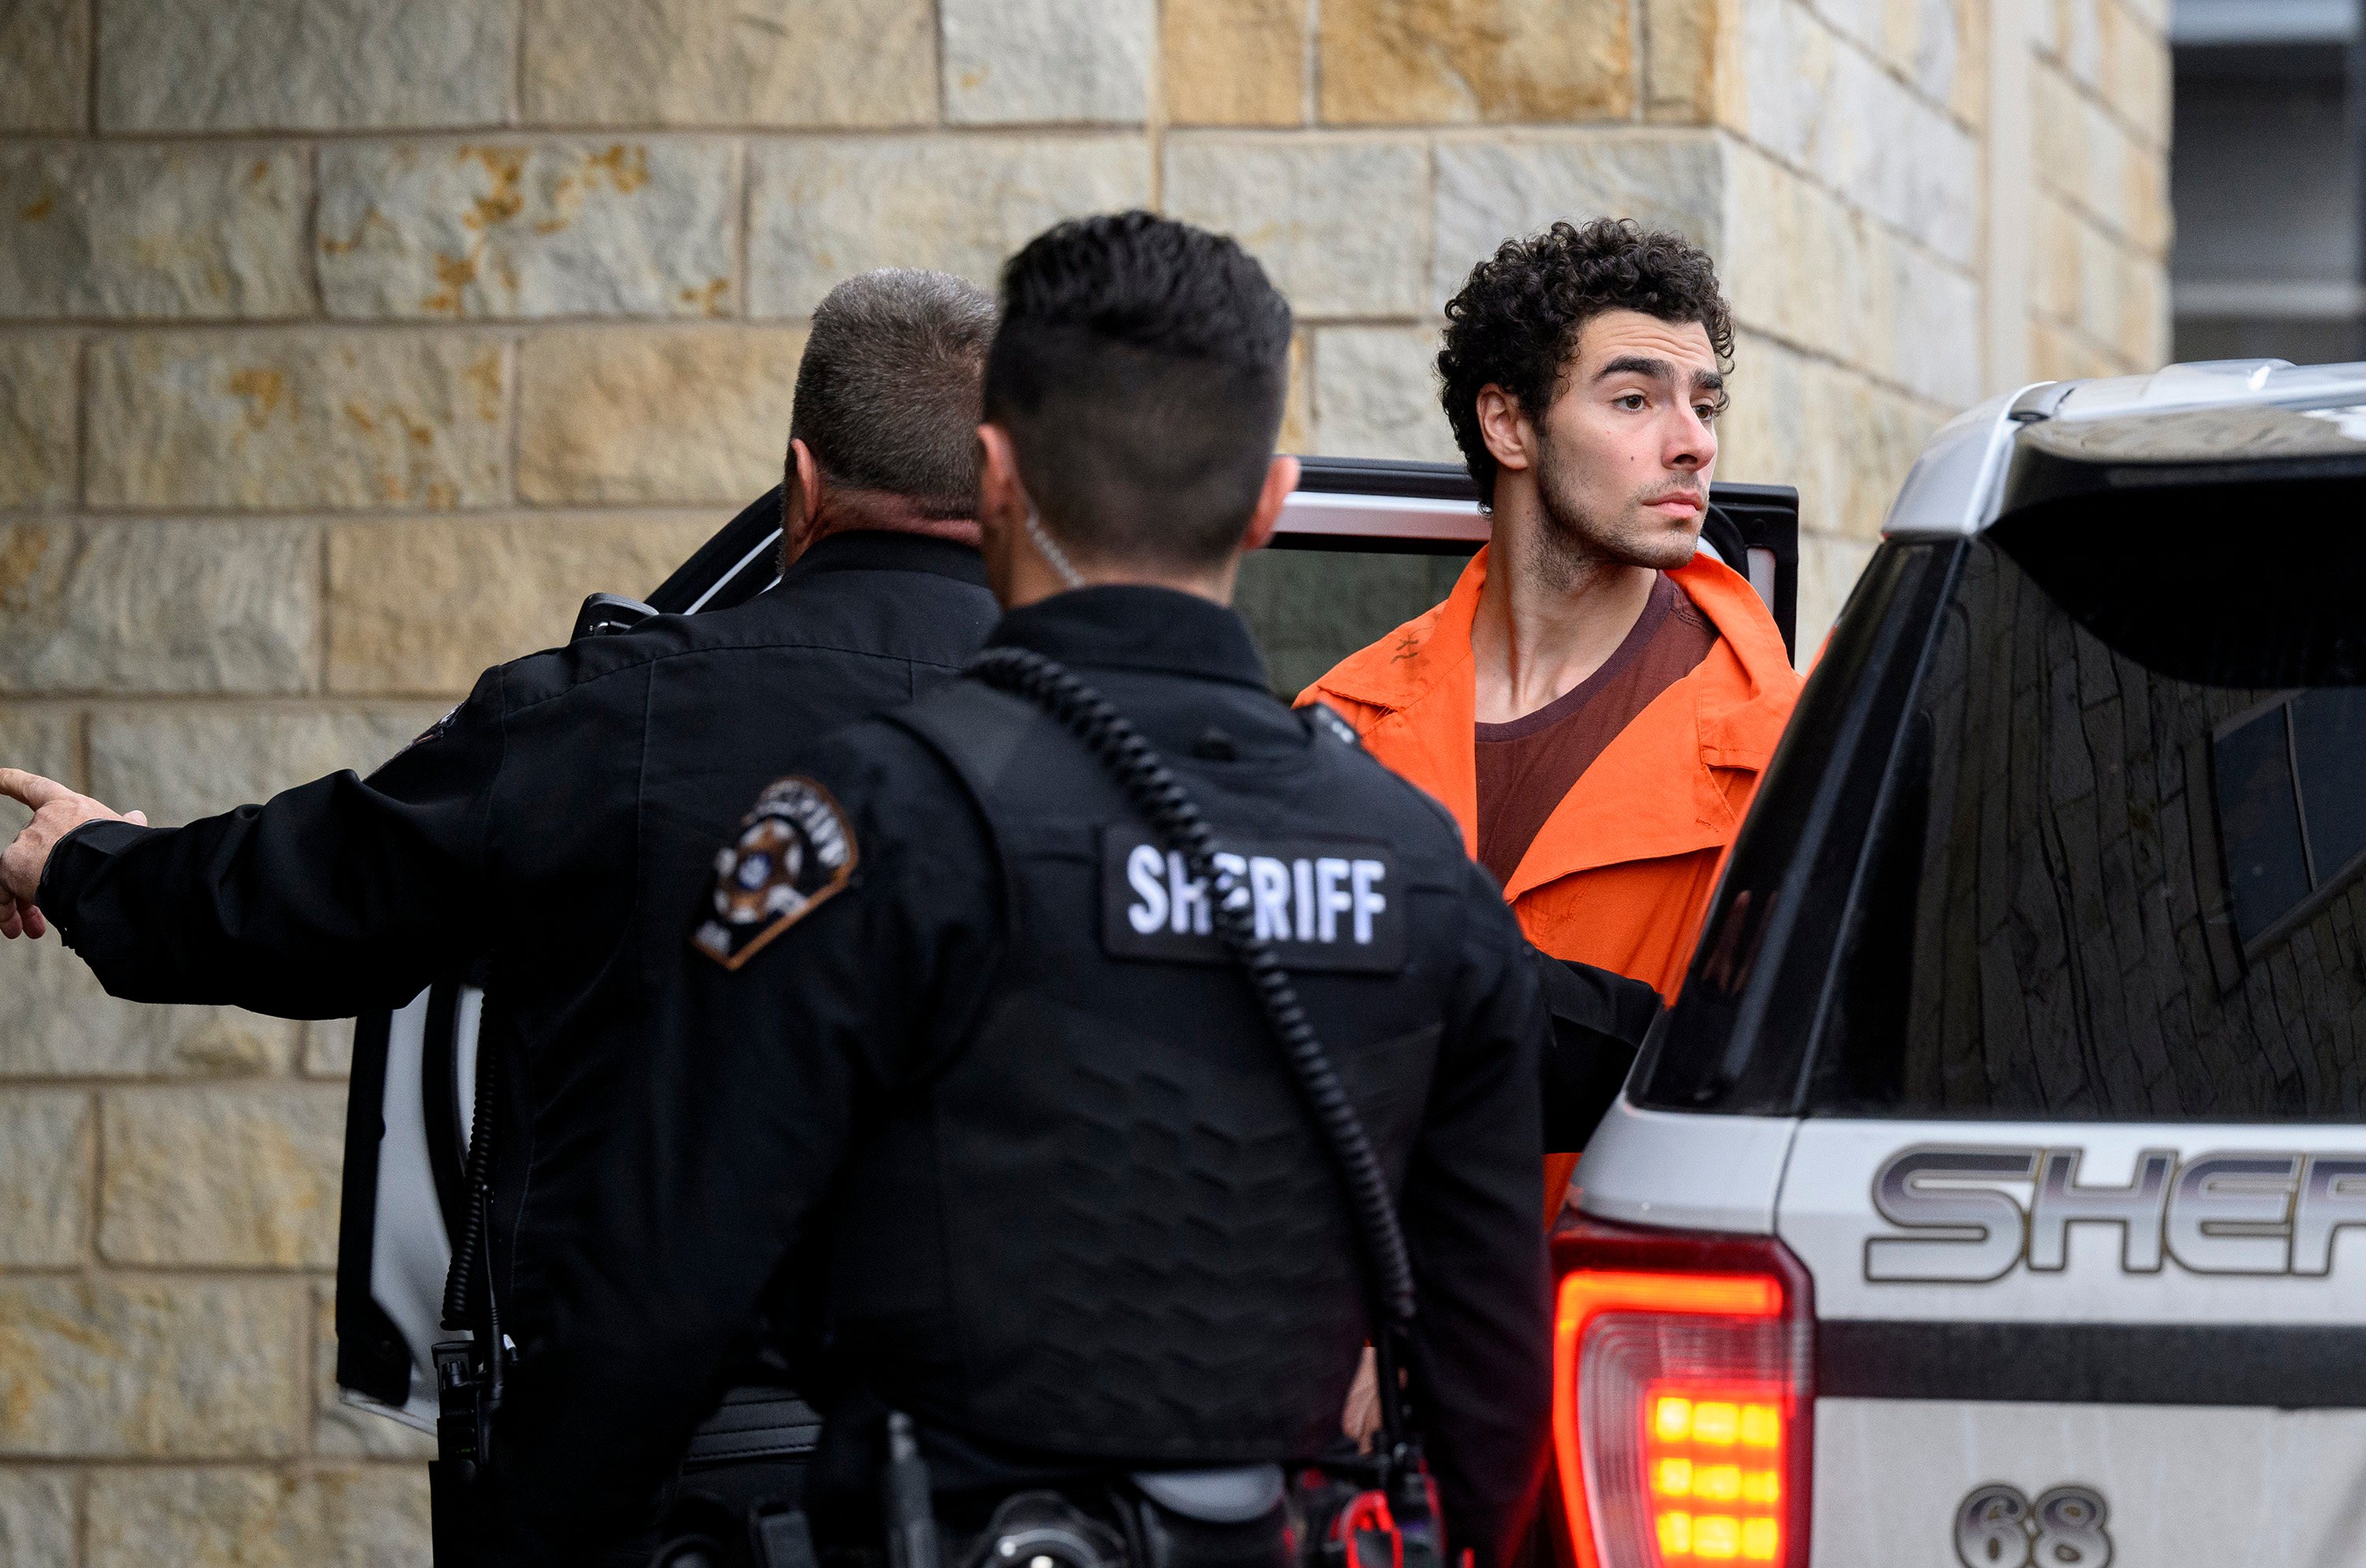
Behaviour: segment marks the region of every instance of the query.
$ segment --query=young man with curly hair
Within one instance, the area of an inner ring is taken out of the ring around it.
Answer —
[[[1710,256],[1675,235],[1603,219],[1508,242],[1476,267],[1452,302],[1438,365],[1446,412],[1492,521],[1491,537],[1444,603],[1343,661],[1303,693],[1348,716],[1376,757],[1441,800],[1459,820],[1470,852],[1495,874],[1529,939],[1546,953],[1641,979],[1671,1000],[1682,979],[1718,869],[1800,686],[1773,618],[1742,577],[1696,549],[1715,461],[1733,334]],[[1558,1212],[1576,1153],[1548,1158],[1548,1213]]]

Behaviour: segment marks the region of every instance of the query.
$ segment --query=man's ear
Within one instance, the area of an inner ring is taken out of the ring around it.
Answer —
[[[1029,562],[1035,560],[1034,553],[1022,544],[1024,523],[1031,504],[1019,473],[1011,438],[1005,428],[989,421],[977,426],[980,457],[975,513],[981,551],[991,588],[1006,608],[1019,602],[1029,582]],[[1033,598],[1058,590],[1054,586],[1031,594]]]
[[[1476,394],[1476,412],[1482,439],[1500,468],[1518,471],[1531,468],[1536,439],[1535,424],[1515,397],[1496,384],[1489,383]]]
[[[1008,432],[997,423],[985,423],[976,427],[981,452],[977,516],[982,526],[993,524],[1014,526],[1030,507],[1030,500],[1018,469],[1014,449]]]
[[[1243,550],[1262,548],[1274,535],[1288,497],[1298,487],[1301,467],[1297,457],[1277,455],[1271,461],[1252,517],[1242,539]]]
[[[803,439],[793,438],[789,444],[782,500],[782,566],[784,570],[812,544],[821,502],[821,480],[817,459]]]
[[[793,502],[783,501],[795,507],[801,521],[809,524],[820,510],[821,479],[817,460],[808,445],[800,438],[792,438],[789,450],[789,468],[794,478],[796,494]]]

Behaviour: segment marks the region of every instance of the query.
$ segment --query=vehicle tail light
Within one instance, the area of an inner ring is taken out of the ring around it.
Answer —
[[[1578,1568],[1806,1567],[1812,1436],[1812,1303],[1806,1271],[1777,1240],[1644,1230],[1577,1219],[1557,1232],[1553,1426],[1556,1466],[1569,1537]]]

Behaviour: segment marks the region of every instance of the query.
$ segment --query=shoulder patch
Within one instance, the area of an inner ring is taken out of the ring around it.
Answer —
[[[849,884],[859,858],[855,840],[844,813],[824,787],[810,778],[791,775],[766,786],[732,844],[718,852],[710,907],[693,936],[693,946],[732,971]]]

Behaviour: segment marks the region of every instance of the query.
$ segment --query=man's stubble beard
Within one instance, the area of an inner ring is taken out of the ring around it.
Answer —
[[[1525,566],[1544,588],[1558,594],[1574,591],[1597,571],[1609,567],[1644,567],[1667,570],[1691,558],[1688,548],[1682,559],[1668,559],[1671,550],[1651,548],[1651,541],[1631,539],[1608,526],[1585,507],[1560,458],[1555,444],[1548,440],[1539,446],[1536,486],[1542,523],[1530,543]]]

